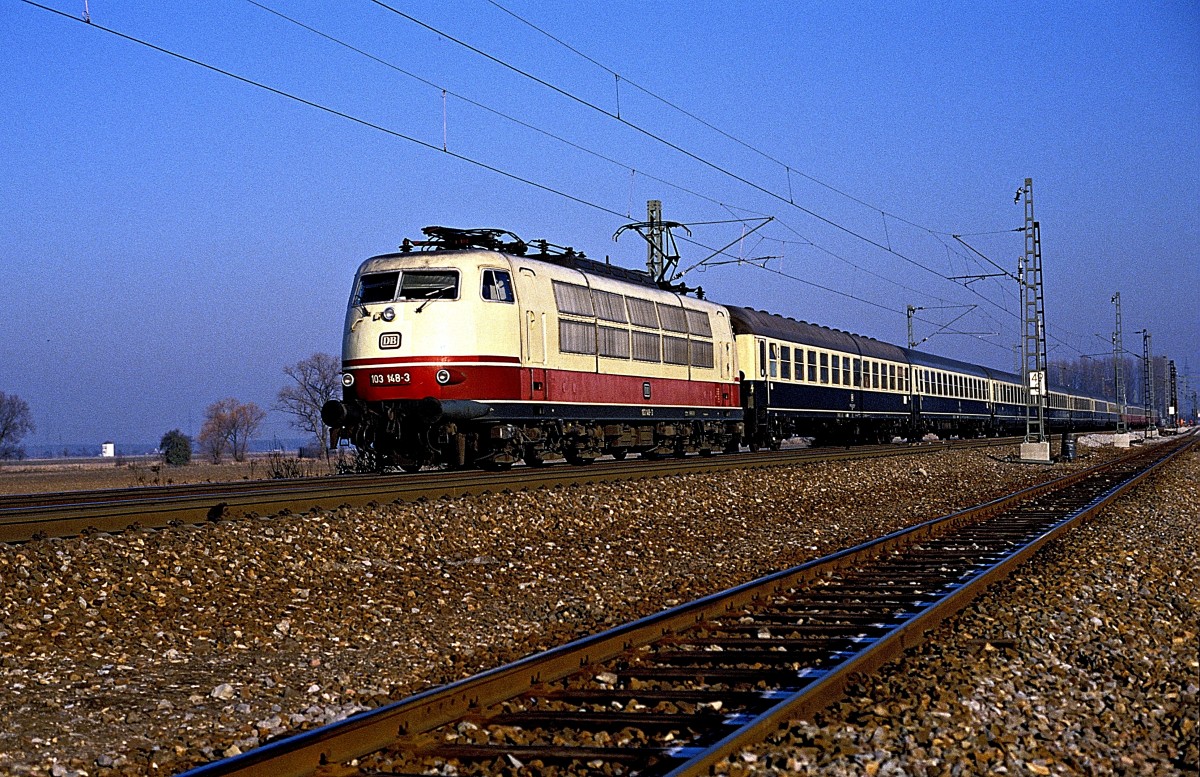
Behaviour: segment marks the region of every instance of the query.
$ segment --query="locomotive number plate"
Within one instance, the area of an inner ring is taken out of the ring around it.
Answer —
[[[371,385],[402,385],[411,383],[411,374],[407,372],[401,372],[399,373],[388,373],[382,374],[378,373],[374,373],[369,376]]]

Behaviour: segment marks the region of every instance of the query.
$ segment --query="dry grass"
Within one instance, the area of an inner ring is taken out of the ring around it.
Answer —
[[[34,461],[0,463],[0,494],[43,493],[193,483],[216,483],[270,478],[272,468],[266,456],[253,456],[245,462],[228,462],[217,464],[196,461],[181,467],[170,466],[149,458],[38,462]],[[300,463],[301,475],[327,474],[331,469],[324,462],[305,460]]]

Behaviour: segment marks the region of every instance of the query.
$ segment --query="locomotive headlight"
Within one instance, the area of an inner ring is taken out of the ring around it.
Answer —
[[[353,373],[344,373],[341,380],[344,387],[350,387],[354,385],[355,379]]]
[[[438,384],[445,385],[449,383],[451,379],[451,375],[449,371],[445,369],[441,369],[436,373],[435,378]]]
[[[393,321],[395,318],[395,310],[391,307],[386,307],[382,312],[381,316],[384,321],[389,322]]]

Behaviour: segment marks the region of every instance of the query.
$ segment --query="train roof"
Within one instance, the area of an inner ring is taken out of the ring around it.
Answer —
[[[649,288],[662,288],[649,273],[591,259],[571,247],[554,245],[545,240],[525,241],[508,231],[496,229],[462,229],[428,225],[422,231],[429,239],[421,241],[404,240],[399,251],[385,256],[472,251],[490,251],[516,258],[542,261],[596,276],[605,277]],[[680,289],[665,289],[672,292]]]
[[[990,377],[988,370],[982,366],[911,349],[902,349],[907,355],[907,359],[914,366],[945,370],[985,378]]]
[[[728,307],[735,334],[751,334],[852,353],[858,353],[863,356],[899,362],[908,362],[904,350],[894,345],[863,336],[766,312],[743,307]]]

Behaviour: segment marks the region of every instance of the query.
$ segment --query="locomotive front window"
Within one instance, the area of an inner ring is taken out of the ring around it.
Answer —
[[[455,299],[458,295],[458,272],[451,270],[409,270],[403,272],[400,279],[400,286],[397,299],[407,300]]]
[[[392,301],[395,297],[397,284],[400,272],[383,272],[362,275],[352,304],[357,305]]]

